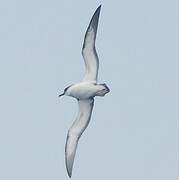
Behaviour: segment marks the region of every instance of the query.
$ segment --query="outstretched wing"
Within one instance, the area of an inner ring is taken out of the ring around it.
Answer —
[[[99,16],[100,14],[101,4],[97,9],[92,17],[92,18],[86,32],[83,45],[82,52],[83,57],[85,62],[86,70],[85,76],[83,80],[84,81],[91,81],[96,82],[97,80],[99,64],[99,62],[97,54],[95,47],[95,43],[97,31]]]
[[[92,98],[90,99],[84,100],[80,100],[78,101],[79,107],[79,112],[77,117],[75,121],[71,127],[68,132],[65,149],[65,158],[66,166],[69,177],[71,177],[72,173],[72,171],[75,155],[78,142],[79,139],[82,134],[88,125],[90,120],[93,107],[94,101],[94,99]]]

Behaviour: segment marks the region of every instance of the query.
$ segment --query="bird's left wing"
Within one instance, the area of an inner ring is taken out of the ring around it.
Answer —
[[[94,103],[94,99],[92,98],[84,100],[79,100],[78,102],[79,106],[79,110],[78,115],[75,121],[71,127],[68,132],[65,149],[65,158],[66,166],[69,177],[71,177],[72,173],[72,171],[75,155],[78,142],[79,139],[82,134],[88,125],[90,120],[93,107]]]

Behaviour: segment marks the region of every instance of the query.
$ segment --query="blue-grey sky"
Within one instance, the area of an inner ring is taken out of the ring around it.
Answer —
[[[0,121],[0,180],[68,180],[64,159],[64,147],[67,131],[74,120],[78,109],[75,99],[67,97],[60,99],[56,96],[69,84],[80,81],[83,77],[84,67],[81,50],[84,34],[92,15],[97,7],[102,3],[100,20],[97,37],[97,48],[100,60],[99,80],[108,84],[112,92],[103,98],[97,97],[90,125],[80,140],[75,160],[72,180],[88,180],[95,179],[110,180],[179,180],[179,143],[178,139],[179,135],[179,13],[178,8],[179,4],[177,0],[158,0],[144,1],[140,0],[110,1],[95,1],[35,0],[28,1],[18,0],[9,0],[0,2]]]

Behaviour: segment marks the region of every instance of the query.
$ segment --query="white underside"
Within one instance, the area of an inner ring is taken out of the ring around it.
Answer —
[[[71,96],[77,99],[78,99],[79,109],[78,115],[75,121],[69,130],[67,138],[65,151],[66,165],[69,177],[71,177],[72,173],[73,164],[77,146],[80,137],[88,125],[90,120],[93,107],[94,101],[93,97],[98,96],[103,96],[109,91],[104,88],[104,86],[96,84],[97,80],[99,64],[99,62],[97,54],[95,47],[95,42],[97,30],[98,22],[100,11],[101,6],[99,6],[97,10],[95,12],[91,20],[85,35],[82,53],[84,59],[86,70],[84,78],[82,82],[70,86],[65,94],[69,96]]]

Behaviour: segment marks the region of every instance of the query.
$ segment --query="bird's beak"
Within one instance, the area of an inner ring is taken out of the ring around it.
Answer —
[[[63,93],[58,96],[59,97],[60,97],[64,95],[66,93]]]

